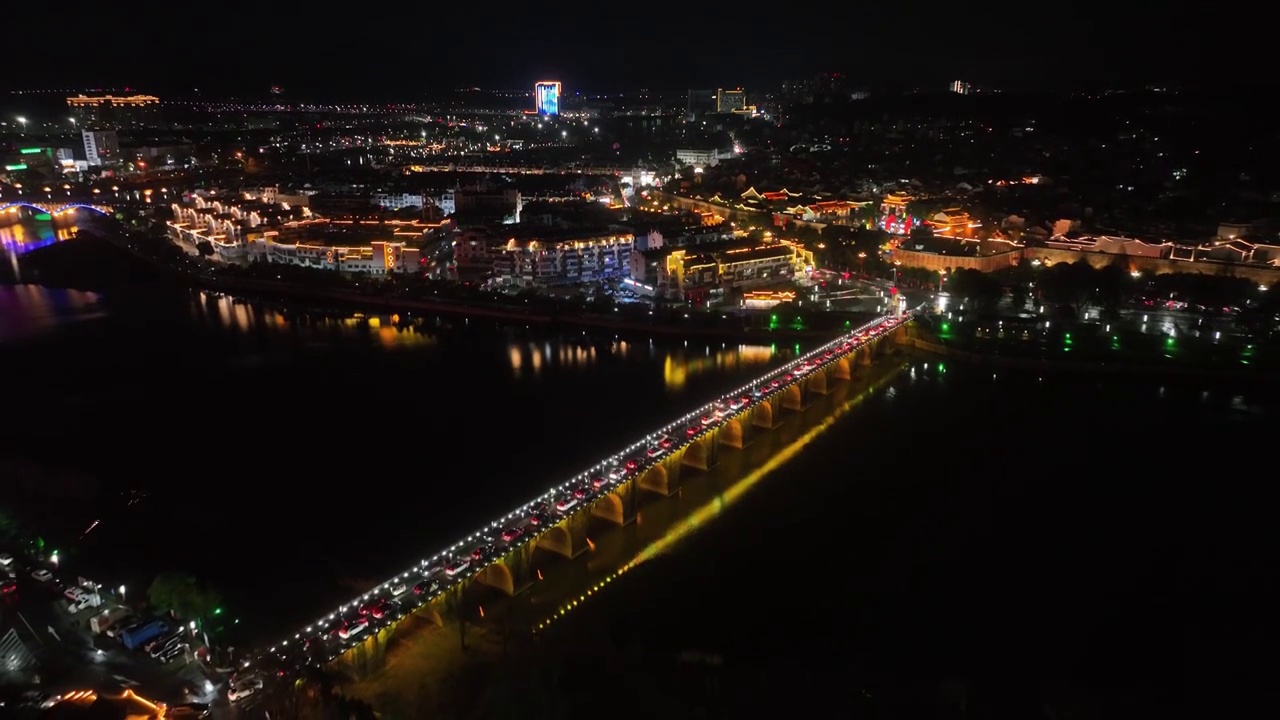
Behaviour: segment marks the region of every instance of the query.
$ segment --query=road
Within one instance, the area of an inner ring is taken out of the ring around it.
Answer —
[[[54,563],[39,561],[7,548],[10,560],[0,571],[0,582],[9,582],[0,598],[0,637],[12,631],[34,657],[36,666],[24,672],[27,683],[34,681],[42,694],[61,695],[76,690],[131,689],[147,698],[172,705],[190,702],[209,702],[217,696],[217,686],[202,666],[187,655],[165,664],[155,661],[144,650],[129,651],[117,640],[102,635],[94,636],[89,629],[89,618],[117,605],[105,589],[98,592],[102,605],[69,613],[69,602],[64,593],[76,584],[77,578]],[[38,580],[32,574],[43,569],[50,573],[50,579]]]

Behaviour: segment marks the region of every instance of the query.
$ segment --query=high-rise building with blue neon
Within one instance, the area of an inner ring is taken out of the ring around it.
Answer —
[[[539,115],[555,116],[559,114],[559,102],[561,91],[561,83],[557,81],[543,81],[535,84],[535,96],[536,110]]]

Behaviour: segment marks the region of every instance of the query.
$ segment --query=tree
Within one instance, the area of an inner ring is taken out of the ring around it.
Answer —
[[[972,304],[979,309],[988,311],[994,309],[1002,296],[1003,289],[1000,283],[995,277],[974,269],[961,269],[952,273],[947,283],[948,290],[952,295]]]
[[[220,610],[221,597],[217,592],[207,585],[199,583],[194,577],[179,573],[163,573],[155,578],[149,587],[147,593],[150,604],[158,610],[171,611],[181,618],[198,622],[212,616]]]
[[[1040,286],[1046,299],[1052,304],[1069,307],[1078,318],[1096,292],[1096,272],[1084,259],[1073,263],[1056,263],[1040,273]]]

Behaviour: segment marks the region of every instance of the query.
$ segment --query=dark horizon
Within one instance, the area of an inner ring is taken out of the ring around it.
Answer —
[[[61,57],[18,64],[28,66],[0,81],[3,91],[128,86],[161,95],[256,96],[276,84],[293,97],[410,99],[466,86],[524,93],[541,79],[561,80],[567,93],[618,93],[648,88],[663,93],[693,88],[736,87],[766,91],[823,72],[843,72],[854,86],[943,87],[953,79],[1010,91],[1042,90],[1071,91],[1163,84],[1236,85],[1263,46],[1236,36],[1229,54],[1208,46],[1201,36],[1214,23],[1195,9],[1170,18],[1128,8],[1075,1],[1028,13],[1024,6],[996,2],[966,10],[964,18],[949,18],[943,4],[930,2],[906,8],[877,8],[877,14],[846,8],[811,12],[797,7],[786,14],[813,23],[786,23],[756,14],[736,15],[696,8],[558,16],[525,8],[498,14],[481,9],[451,7],[426,14],[415,6],[335,20],[230,7],[215,20],[199,6],[167,6],[153,24],[135,14],[94,17],[93,35],[105,41],[78,46]],[[23,32],[10,39],[9,51],[19,58],[48,57],[48,39],[39,32]],[[47,18],[21,18],[30,10],[19,9],[14,27],[39,27]]]

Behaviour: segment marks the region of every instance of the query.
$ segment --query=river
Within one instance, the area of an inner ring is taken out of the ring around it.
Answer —
[[[1224,385],[990,370],[916,359],[889,383],[801,445],[788,459],[701,523],[654,545],[644,562],[577,608],[549,635],[578,654],[580,702],[617,702],[611,653],[716,666],[714,687],[646,674],[651,694],[738,715],[784,698],[808,706],[990,714],[1174,708],[1186,684],[1220,678],[1229,638],[1252,638],[1272,587],[1265,464],[1276,397]],[[543,331],[429,318],[322,319],[200,294],[120,307],[91,295],[22,286],[0,288],[0,342],[7,421],[0,445],[8,459],[60,470],[24,492],[20,506],[80,566],[139,589],[159,570],[180,569],[217,585],[253,632],[280,632],[579,469],[646,430],[789,357],[797,348],[690,343]]]
[[[556,334],[464,320],[316,317],[200,293],[117,307],[96,295],[29,286],[0,286],[5,397],[11,422],[1,442],[11,456],[58,472],[63,479],[28,489],[27,513],[41,511],[40,526],[59,539],[61,553],[119,584],[141,589],[158,570],[184,570],[221,588],[251,627],[262,629],[304,620],[513,507],[670,418],[737,386],[797,351],[795,347],[664,341],[586,333]],[[258,589],[268,585],[280,592],[265,604]]]
[[[737,717],[784,705],[801,715],[839,709],[872,716],[1023,717],[1156,715],[1208,694],[1214,705],[1232,702],[1208,688],[1261,680],[1243,648],[1259,649],[1274,628],[1273,524],[1267,476],[1256,471],[1272,435],[1276,396],[1226,387],[1008,372],[916,360],[884,388],[804,443],[799,452],[717,514],[573,610],[541,653],[552,659],[523,679],[482,711],[607,703],[620,686],[647,687],[644,697],[630,696],[638,717],[679,709],[692,715]],[[574,689],[549,697],[548,672],[575,676]]]

